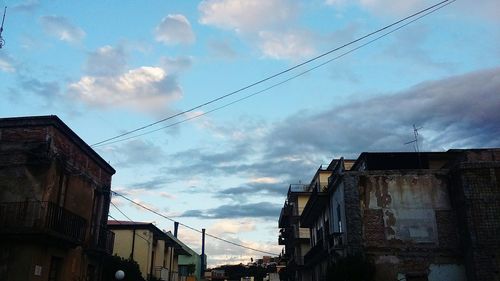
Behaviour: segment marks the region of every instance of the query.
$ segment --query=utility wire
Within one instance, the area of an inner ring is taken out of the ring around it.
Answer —
[[[200,108],[226,98],[245,90],[265,82],[289,72],[319,59],[339,50],[356,43],[373,35],[390,28],[418,15],[422,14],[452,0],[445,0],[438,3],[417,12],[411,15],[385,26],[347,43],[316,56],[301,63],[262,79],[243,87],[224,95],[218,97],[196,106],[178,113],[169,116],[154,122],[126,132],[122,133],[118,135],[98,142],[91,145],[91,147],[99,145],[150,127],[193,111]]]
[[[107,142],[96,145],[93,147],[98,147],[110,145],[116,143],[121,142],[139,137],[153,133],[167,128],[172,127],[191,120],[204,116],[249,98],[267,91],[271,89],[286,83],[290,81],[306,74],[310,72],[345,56],[387,36],[430,14],[451,4],[458,0],[449,0],[449,2],[430,10],[416,18],[381,35],[367,42],[341,54],[324,62],[306,70],[288,78],[282,81],[269,86],[263,89],[223,105],[210,110],[190,117],[153,130],[147,131],[143,133],[135,135],[125,138]]]
[[[124,213],[114,204],[111,202],[110,201],[111,205],[112,205],[124,216],[131,222],[135,222],[132,220]],[[147,239],[136,232],[135,231],[135,235],[139,236],[141,238],[147,242],[150,243],[149,239]],[[121,225],[123,224],[118,220],[114,218],[110,215],[108,213],[108,216],[112,218],[116,221]]]
[[[435,5],[425,10],[427,12],[416,18],[402,25],[379,36],[363,44],[340,55],[326,61],[316,66],[291,77],[278,83],[272,85],[262,90],[246,96],[227,104],[203,113],[180,121],[161,128],[138,135],[112,142],[113,143],[137,137],[157,131],[166,128],[185,122],[223,108],[245,99],[261,93],[310,72],[331,62],[357,50],[382,38],[416,21],[456,1],[457,0],[447,0]],[[122,194],[112,191],[113,194],[121,197],[134,204],[155,214],[173,222],[177,221],[148,207],[136,202]],[[250,250],[267,254],[278,256],[279,254],[272,253],[245,246],[207,233],[205,235],[221,241],[227,243]],[[198,233],[202,233],[202,231],[180,222],[178,222],[180,225]],[[129,218],[122,212],[112,203],[115,208],[126,217]],[[416,14],[421,14],[420,12]]]
[[[173,222],[178,222],[179,224],[180,225],[185,227],[193,231],[200,233],[202,233],[202,231],[190,226],[183,223],[177,221],[146,206],[142,204],[136,202],[129,198],[124,195],[114,191],[111,191],[113,195],[117,195],[134,204],[159,216],[164,218]],[[273,256],[279,256],[279,254],[269,252],[257,249],[240,244],[233,242],[205,232],[205,235],[220,241],[236,246],[257,252],[263,253],[265,254],[269,254]]]

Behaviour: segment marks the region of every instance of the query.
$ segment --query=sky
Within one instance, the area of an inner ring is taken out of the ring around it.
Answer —
[[[155,132],[123,141],[95,147],[96,151],[118,171],[113,177],[112,189],[173,219],[231,241],[273,253],[280,253],[282,248],[277,242],[279,213],[285,199],[289,184],[310,182],[318,167],[340,157],[353,158],[366,151],[414,151],[414,146],[404,144],[413,139],[413,125],[419,126],[419,146],[422,151],[443,151],[453,148],[500,147],[500,9],[496,0],[469,1],[459,0],[399,30],[336,59],[373,38],[362,41],[260,84],[147,129]],[[242,88],[342,45],[436,3],[432,1],[364,0],[261,0],[147,1],[117,0],[95,1],[32,0],[26,1],[0,0],[0,6],[8,6],[2,35],[6,44],[0,51],[0,117],[57,115],[88,144],[93,144],[184,111]],[[230,263],[246,263],[265,254],[236,247],[208,237],[206,248],[209,266]],[[173,230],[173,222],[141,209],[118,196],[111,201],[132,220],[154,222],[160,229]],[[200,253],[201,235],[181,226],[178,236],[188,245]],[[127,220],[113,205],[109,212],[115,219]]]

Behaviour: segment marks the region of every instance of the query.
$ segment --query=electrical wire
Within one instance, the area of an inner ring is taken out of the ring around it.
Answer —
[[[442,5],[448,2],[454,2],[451,0],[445,0],[421,10],[415,13],[376,30],[349,42],[305,61],[255,82],[231,92],[208,101],[178,113],[169,116],[159,120],[137,128],[120,134],[116,136],[100,141],[91,145],[92,147],[111,141],[147,128],[193,111],[200,108],[226,98],[265,82],[289,72],[326,56],[332,53],[363,40],[373,35],[395,26],[412,18]]]
[[[113,195],[115,195],[119,196],[132,203],[161,217],[171,221],[174,222],[178,222],[179,224],[180,225],[198,233],[202,233],[202,231],[190,226],[183,223],[177,221],[146,206],[142,204],[136,202],[129,198],[124,195],[114,191],[111,191]],[[207,236],[226,243],[243,248],[257,252],[263,253],[265,254],[269,254],[273,256],[279,256],[279,254],[273,253],[270,252],[257,249],[233,242],[205,232],[206,237]]]
[[[132,220],[125,214],[114,204],[111,202],[110,201],[111,205],[112,205],[124,216],[131,222],[135,222]],[[141,238],[147,242],[148,243],[152,242],[148,239],[147,239],[136,232],[135,231],[135,235]],[[117,222],[121,225],[124,225],[121,222],[110,215],[108,213],[108,216],[115,220]]]
[[[328,64],[335,60],[339,59],[370,44],[375,42],[388,35],[397,31],[422,18],[446,6],[451,4],[458,0],[449,0],[449,2],[442,5],[436,8],[432,9],[418,17],[373,39],[348,51],[341,54],[324,62],[306,70],[279,82],[269,86],[263,89],[223,105],[210,110],[190,117],[170,124],[159,128],[125,138],[96,145],[93,147],[98,147],[105,146],[113,144],[140,137],[146,135],[171,127],[175,126],[180,124],[203,116],[222,109],[229,106],[254,96],[265,92],[271,89],[286,83],[292,80],[304,75]]]

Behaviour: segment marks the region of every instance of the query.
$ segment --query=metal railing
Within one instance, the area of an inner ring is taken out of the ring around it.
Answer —
[[[113,249],[115,234],[111,231],[105,226],[100,226],[98,232],[96,236],[95,235],[91,244],[92,248],[97,249],[95,250],[103,251],[109,254],[113,254]]]
[[[87,223],[85,219],[59,206],[52,202],[42,201],[25,201],[23,202],[18,202],[0,203],[0,233],[7,233],[11,234],[35,232],[42,232],[50,234],[56,234],[75,242],[82,243],[85,238],[85,232]]]
[[[309,186],[308,184],[290,184],[289,188],[289,192],[308,192]]]

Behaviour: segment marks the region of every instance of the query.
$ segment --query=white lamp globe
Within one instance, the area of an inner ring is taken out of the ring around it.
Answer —
[[[115,279],[117,280],[121,280],[124,279],[125,275],[124,271],[120,270],[116,271],[115,275]]]

